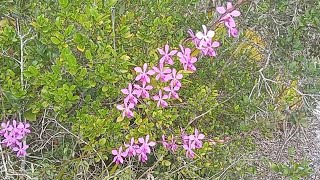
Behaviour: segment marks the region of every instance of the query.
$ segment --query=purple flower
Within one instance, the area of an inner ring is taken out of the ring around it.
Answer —
[[[17,128],[20,132],[21,135],[24,136],[29,133],[32,132],[28,129],[30,126],[30,124],[29,123],[23,124],[25,123],[20,122],[18,126],[17,127]]]
[[[209,41],[205,42],[201,48],[201,52],[205,55],[212,56],[210,57],[215,56],[216,56],[216,53],[214,48],[219,47],[220,45],[220,43],[216,41],[212,42],[211,40],[207,40]]]
[[[172,86],[173,84],[170,85],[170,86],[164,87],[164,91],[169,92],[168,94],[168,98],[178,99],[179,97],[178,93],[175,91],[177,91],[181,88],[177,86]]]
[[[124,103],[123,105],[118,105],[116,106],[118,110],[124,111],[122,112],[122,116],[123,118],[125,117],[132,118],[134,115],[132,111],[130,110],[134,108],[134,106],[131,102],[128,106],[128,103]]]
[[[126,152],[129,157],[131,156],[135,156],[136,155],[136,151],[139,147],[139,146],[134,144],[134,138],[131,138],[130,143],[131,144],[125,144],[126,149],[127,147]]]
[[[159,65],[159,68],[154,66],[153,69],[157,74],[155,79],[158,80],[160,79],[161,82],[165,82],[168,81],[167,76],[166,74],[171,73],[171,69],[170,69],[163,67],[163,65],[161,62]]]
[[[238,30],[237,30],[235,25],[233,26],[229,23],[225,23],[225,24],[228,29],[228,33],[229,37],[233,36],[231,37],[237,37],[239,33]],[[228,20],[225,21],[228,22]]]
[[[227,2],[227,8],[226,8],[222,6],[216,8],[218,9],[216,9],[218,13],[222,15],[223,14],[227,12],[228,11],[230,11],[233,7],[232,3],[231,2]],[[226,14],[225,15],[225,16],[220,19],[223,20],[227,19],[231,17],[237,17],[241,15],[241,14],[238,10],[234,10],[230,12],[229,12]]]
[[[175,55],[177,52],[177,50],[175,50],[169,51],[169,46],[167,43],[164,48],[165,49],[161,49],[159,48],[158,50],[159,52],[162,56],[160,60],[160,64],[162,64],[166,63],[167,64],[172,65],[174,64],[173,60],[171,56]]]
[[[13,128],[11,124],[10,126],[10,121],[5,122],[7,123],[3,122],[1,123],[1,127],[2,129],[0,131],[0,135],[4,135],[10,133],[8,132],[12,131]]]
[[[184,144],[183,147],[186,151],[186,157],[192,159],[194,158],[195,154],[192,149],[196,149],[195,148],[194,144],[191,143],[191,141],[189,141],[188,144]]]
[[[136,84],[134,84],[134,86],[136,89],[136,94],[139,99],[140,95],[142,98],[149,98],[149,96],[150,96],[148,91],[154,88],[150,85],[147,85],[146,87],[146,82],[143,82],[143,83],[142,87]]]
[[[184,70],[186,70],[195,71],[196,69],[197,68],[193,65],[197,60],[197,58],[195,57],[191,57],[191,49],[189,48],[185,48],[184,50],[184,47],[180,45],[181,51],[182,52],[178,52],[177,56],[180,58],[180,62],[183,64]]]
[[[172,73],[167,75],[167,77],[170,81],[171,79],[170,85],[172,86],[179,87],[180,89],[181,85],[181,82],[178,80],[181,80],[183,77],[183,75],[176,72],[178,71],[174,68],[172,69]]]
[[[168,95],[163,95],[162,97],[162,92],[163,91],[159,90],[159,95],[153,96],[153,99],[157,101],[158,101],[157,106],[157,107],[161,107],[160,106],[164,108],[168,106],[167,102],[164,100],[169,98]]]
[[[134,95],[138,94],[136,93],[138,92],[132,89],[132,84],[130,83],[129,82],[128,89],[121,89],[121,92],[126,95],[128,96],[124,99],[125,104],[128,103],[135,105],[139,102],[138,101],[136,97]]]
[[[135,151],[139,154],[138,157],[139,161],[144,162],[146,162],[148,158],[147,159],[147,154],[151,153],[151,151],[150,146],[154,146],[157,144],[154,142],[148,142],[149,140],[149,135],[147,135],[145,139],[141,138],[138,139],[138,140],[142,145]]]
[[[126,152],[122,152],[122,147],[121,145],[118,151],[116,150],[112,150],[112,154],[115,156],[113,160],[113,162],[115,162],[117,164],[122,164],[124,160],[123,157],[124,159],[127,155],[127,154]]]
[[[204,134],[199,134],[199,133],[197,129],[195,129],[195,133],[196,134],[192,135],[189,136],[189,140],[191,140],[193,145],[194,145],[194,147],[198,149],[202,147],[202,141],[200,140],[203,140],[205,136]]]
[[[17,152],[17,156],[19,157],[23,157],[27,155],[26,149],[30,146],[28,144],[27,146],[24,142],[23,144],[20,142],[19,141],[16,145],[18,146],[12,148],[12,150]]]
[[[147,66],[146,62],[143,66],[143,70],[139,67],[135,67],[134,70],[140,74],[135,78],[136,81],[140,81],[144,83],[145,82],[150,83],[150,79],[148,75],[153,75],[156,73],[152,70],[147,71]]]
[[[178,149],[178,144],[177,146],[176,141],[173,135],[172,136],[171,141],[172,142],[168,143],[165,137],[165,135],[162,135],[162,143],[165,148],[166,149],[171,151],[174,152]]]

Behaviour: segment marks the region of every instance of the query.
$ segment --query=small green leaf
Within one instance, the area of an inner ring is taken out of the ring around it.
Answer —
[[[55,37],[52,37],[50,38],[53,43],[57,45],[61,43],[59,39]]]
[[[66,8],[68,6],[69,2],[68,0],[59,0],[59,3],[61,7]]]
[[[36,121],[36,114],[32,113],[32,112],[30,109],[28,112],[27,110],[24,114],[24,116],[27,120],[32,121]]]
[[[107,87],[106,85],[102,87],[102,91],[104,92],[108,91],[109,87],[108,89],[108,85]]]
[[[106,141],[106,138],[103,138],[99,140],[99,144],[102,146],[105,145]]]

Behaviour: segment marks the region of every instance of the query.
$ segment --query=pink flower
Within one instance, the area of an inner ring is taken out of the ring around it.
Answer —
[[[137,91],[133,90],[132,89],[132,84],[130,83],[129,82],[128,89],[121,89],[121,92],[126,95],[128,96],[124,99],[125,104],[128,103],[135,105],[139,102],[138,101],[136,97],[134,95],[138,94],[137,93]]]
[[[169,98],[168,95],[163,95],[162,97],[162,92],[163,91],[159,90],[159,95],[153,96],[153,99],[157,101],[158,101],[157,106],[157,107],[161,107],[160,106],[164,108],[168,106],[167,102],[164,100]]]
[[[25,144],[25,143],[23,144],[19,142],[16,144],[17,146],[12,148],[12,150],[17,152],[17,157],[23,157],[27,155],[26,149],[30,146]]]
[[[140,81],[139,80],[144,83],[145,82],[150,83],[150,79],[148,75],[153,75],[156,73],[152,70],[147,71],[147,65],[146,62],[143,66],[143,70],[139,67],[135,67],[134,70],[140,74],[135,78],[136,81]]]
[[[216,8],[218,9],[216,9],[218,13],[222,15],[223,14],[232,9],[233,9],[233,6],[231,2],[227,2],[227,8],[226,8],[222,6]],[[238,10],[234,10],[230,12],[229,11],[226,15],[225,13],[225,16],[220,19],[223,20],[227,19],[231,17],[237,17],[241,15],[241,14]]]
[[[149,98],[149,93],[148,91],[154,88],[150,85],[147,85],[146,87],[146,82],[143,82],[143,83],[142,87],[136,84],[134,86],[136,89],[136,94],[139,99],[140,95],[142,98]]]
[[[167,77],[170,81],[171,80],[170,84],[171,86],[175,86],[180,88],[181,86],[181,82],[178,80],[181,80],[183,77],[183,75],[176,72],[178,71],[174,68],[172,70],[172,74],[168,74]]]
[[[182,52],[178,52],[177,56],[180,58],[180,62],[183,64],[184,70],[186,70],[195,71],[196,69],[197,68],[193,65],[197,60],[197,58],[195,57],[191,57],[191,49],[189,48],[185,48],[184,50],[184,47],[180,45],[181,51]]]
[[[17,128],[20,132],[21,135],[24,136],[29,133],[32,132],[28,129],[30,126],[31,125],[27,123],[25,124],[21,122],[20,122]]]
[[[157,74],[155,79],[158,80],[160,79],[161,82],[165,82],[168,81],[167,76],[166,74],[171,73],[171,69],[170,69],[163,67],[163,65],[161,62],[159,65],[159,68],[154,66],[153,69]]]
[[[229,23],[225,23],[228,29],[228,33],[229,37],[233,36],[231,37],[236,37],[240,34],[239,33],[235,26],[231,26]]]
[[[196,149],[195,148],[194,144],[191,143],[191,141],[189,141],[188,144],[184,144],[183,147],[186,151],[186,157],[192,159],[194,158],[195,154],[192,149]]]
[[[123,119],[125,116],[129,118],[132,118],[134,115],[132,111],[130,110],[134,108],[134,106],[131,102],[128,106],[128,103],[124,103],[123,105],[117,105],[117,109],[123,111],[122,114]]]
[[[172,86],[173,84],[170,85],[170,86],[164,87],[164,91],[169,92],[168,94],[168,98],[178,99],[179,97],[178,93],[175,91],[177,91],[181,88],[177,86]]]
[[[190,35],[191,40],[194,44],[197,48],[198,47],[200,42],[200,38],[199,40],[194,33],[190,28],[188,31],[189,37]]]
[[[148,158],[147,159],[147,154],[151,153],[151,151],[150,146],[154,146],[157,144],[154,142],[148,142],[149,140],[149,135],[147,135],[145,139],[141,138],[138,139],[138,140],[142,145],[135,151],[139,154],[138,157],[139,161],[144,162],[146,162]]]
[[[195,133],[196,134],[192,135],[189,136],[189,140],[191,140],[193,145],[194,145],[195,149],[196,147],[197,149],[202,147],[202,141],[200,140],[203,140],[205,136],[203,135],[205,134],[199,134],[198,130],[196,129],[195,128]]]
[[[169,144],[165,138],[165,135],[162,135],[162,143],[165,148],[166,149],[171,151],[174,152],[178,149],[178,144],[177,146],[176,141],[173,135],[172,136],[171,141]]]
[[[123,157],[124,159],[127,155],[127,154],[126,152],[122,152],[122,147],[121,145],[118,151],[116,150],[112,150],[112,154],[115,156],[113,160],[113,162],[115,162],[117,164],[122,164],[124,160]]]
[[[216,53],[214,49],[215,48],[220,46],[220,43],[216,41],[212,42],[211,40],[208,40],[206,43],[205,42],[201,48],[201,53],[202,51],[203,55],[207,55],[213,57],[211,56],[216,56]]]
[[[174,63],[173,60],[171,56],[175,55],[177,52],[177,50],[175,50],[169,51],[169,46],[167,43],[164,48],[164,50],[159,48],[158,50],[159,52],[162,56],[160,60],[160,64],[164,64],[165,63],[171,65],[175,64]]]
[[[126,152],[128,156],[135,156],[136,155],[136,151],[139,147],[139,146],[134,144],[134,138],[131,138],[130,144],[125,144],[126,148],[127,146]]]
[[[3,122],[1,123],[1,127],[2,129],[0,131],[0,135],[4,135],[9,133],[9,132],[13,130],[13,128],[11,124],[10,126],[10,121],[5,122],[7,123]]]

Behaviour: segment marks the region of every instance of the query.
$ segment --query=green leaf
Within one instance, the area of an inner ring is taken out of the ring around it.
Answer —
[[[57,45],[61,43],[59,39],[55,37],[52,37],[50,38],[53,43]]]
[[[69,2],[68,0],[59,0],[59,3],[61,7],[66,8],[68,6]]]
[[[109,87],[106,85],[105,84],[102,88],[103,93],[104,92],[108,91]]]
[[[99,144],[102,146],[106,144],[106,138],[103,138],[99,140]]]
[[[28,112],[27,110],[24,114],[24,116],[27,120],[32,121],[36,121],[36,114],[32,113],[32,112],[30,109]]]

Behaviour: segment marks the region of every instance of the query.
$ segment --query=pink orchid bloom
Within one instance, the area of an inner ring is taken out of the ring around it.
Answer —
[[[18,146],[12,148],[12,150],[17,152],[17,156],[19,157],[23,157],[27,155],[27,152],[26,151],[29,146],[30,145],[26,145],[24,142],[23,144],[19,142],[20,143],[15,144]]]
[[[153,99],[157,101],[158,101],[157,106],[157,107],[161,107],[160,106],[164,108],[168,106],[168,103],[164,100],[169,98],[168,95],[163,95],[162,97],[162,92],[163,91],[159,90],[159,94],[155,96],[153,96]]]
[[[193,150],[191,149],[195,149],[194,145],[190,142],[192,141],[189,141],[188,144],[184,144],[183,147],[186,151],[186,157],[192,159],[194,158],[195,154]]]
[[[197,38],[200,39],[200,45],[199,45],[201,48],[201,44],[207,41],[212,39],[215,34],[215,32],[211,30],[208,31],[206,26],[204,25],[202,25],[203,31],[204,32],[197,32],[196,35]]]
[[[177,146],[176,141],[173,135],[172,136],[171,141],[172,142],[168,143],[165,137],[165,135],[162,135],[162,143],[165,148],[166,149],[171,151],[174,152],[178,149],[178,144]]]
[[[191,57],[191,49],[189,48],[185,48],[184,50],[184,47],[180,45],[181,51],[182,52],[178,52],[177,56],[179,57],[180,61],[183,65],[185,71],[186,70],[195,71],[196,69],[197,68],[193,65],[197,60],[197,58],[195,57]]]
[[[134,106],[131,102],[128,106],[128,103],[124,103],[123,105],[117,105],[117,109],[123,111],[122,114],[123,119],[125,117],[132,118],[134,115],[132,111],[130,110],[134,108]]]
[[[183,75],[176,72],[178,71],[174,68],[172,69],[172,73],[167,75],[167,78],[172,81],[170,83],[171,86],[175,86],[180,88],[181,86],[181,82],[178,80],[181,80],[183,77]]]
[[[203,54],[203,55],[207,55],[212,57],[217,55],[216,54],[214,47],[215,48],[220,46],[220,43],[216,41],[213,42],[210,40],[208,41],[202,46],[201,51]]]
[[[197,48],[198,47],[200,42],[200,38],[199,40],[191,29],[189,29],[188,32],[189,35],[191,40],[194,44]]]
[[[148,159],[147,154],[142,152],[141,151],[138,155],[138,160],[142,162],[146,162]]]
[[[237,37],[239,34],[238,30],[237,30],[235,25],[233,26],[229,24],[231,23],[225,23],[225,24],[228,29],[228,33],[229,37],[233,36],[231,37]],[[225,21],[228,22],[228,20]]]
[[[171,69],[170,69],[163,67],[163,65],[161,62],[159,65],[159,68],[154,66],[153,69],[157,74],[155,79],[158,80],[160,79],[161,82],[165,82],[168,81],[167,76],[166,74],[171,73]]]
[[[177,52],[177,50],[175,50],[169,51],[169,46],[167,43],[164,48],[165,49],[161,49],[159,48],[158,50],[159,52],[162,56],[160,60],[160,64],[162,64],[166,63],[167,64],[172,65],[174,64],[173,60],[171,56],[175,55]]]
[[[18,126],[17,125],[17,129],[21,132],[19,133],[23,136],[31,132],[28,128],[30,127],[30,124],[27,123],[25,124],[21,122],[20,122]]]
[[[113,162],[115,162],[117,164],[122,164],[124,160],[123,157],[124,159],[127,155],[127,154],[126,152],[122,152],[122,146],[120,146],[120,147],[117,152],[117,150],[112,150],[112,154],[115,156],[113,160]]]
[[[7,123],[3,122],[1,123],[1,127],[2,129],[0,131],[0,135],[2,135],[7,134],[13,130],[13,128],[11,124],[10,126],[10,121],[5,122]]]
[[[146,82],[143,82],[142,88],[140,85],[135,84],[134,86],[136,90],[136,93],[138,98],[140,97],[145,98],[149,98],[149,96],[150,96],[148,91],[154,88],[150,85],[147,85],[146,87]]]
[[[139,147],[139,146],[134,144],[134,138],[131,138],[130,143],[131,144],[125,144],[125,147],[127,147],[126,152],[129,157],[131,156],[135,156],[136,155],[136,151]]]
[[[177,91],[181,88],[180,87],[169,85],[171,86],[164,87],[164,91],[169,92],[168,94],[168,98],[178,99],[179,97],[178,93],[175,91]]]
[[[146,62],[143,66],[143,70],[142,71],[141,67],[135,67],[134,70],[138,73],[140,74],[134,79],[137,81],[145,82],[150,83],[150,79],[148,75],[153,75],[156,73],[152,70],[147,71],[147,66]]]
[[[146,135],[145,139],[143,138],[138,138],[139,143],[141,143],[142,144],[138,150],[137,151],[137,152],[147,154],[151,153],[150,145],[152,147],[156,145],[156,143],[151,141],[152,142],[148,142],[149,140],[149,135]]]
[[[218,9],[216,9],[218,13],[222,15],[224,14],[226,15],[222,17],[221,20],[223,21],[231,17],[237,17],[241,15],[240,11],[236,10],[234,10],[225,14],[228,10],[229,11],[234,8],[231,2],[227,2],[227,6],[226,8],[222,6],[218,7],[216,8]]]
[[[189,140],[191,140],[195,148],[197,148],[197,149],[202,147],[202,141],[200,140],[203,140],[205,136],[204,134],[199,134],[198,130],[196,129],[195,128],[195,133],[196,134],[192,135],[189,136]]]
[[[128,96],[124,99],[125,104],[128,103],[136,105],[138,102],[137,98],[134,95],[138,94],[136,93],[138,92],[132,89],[132,84],[130,83],[129,82],[128,89],[121,89],[121,92],[126,95]]]

